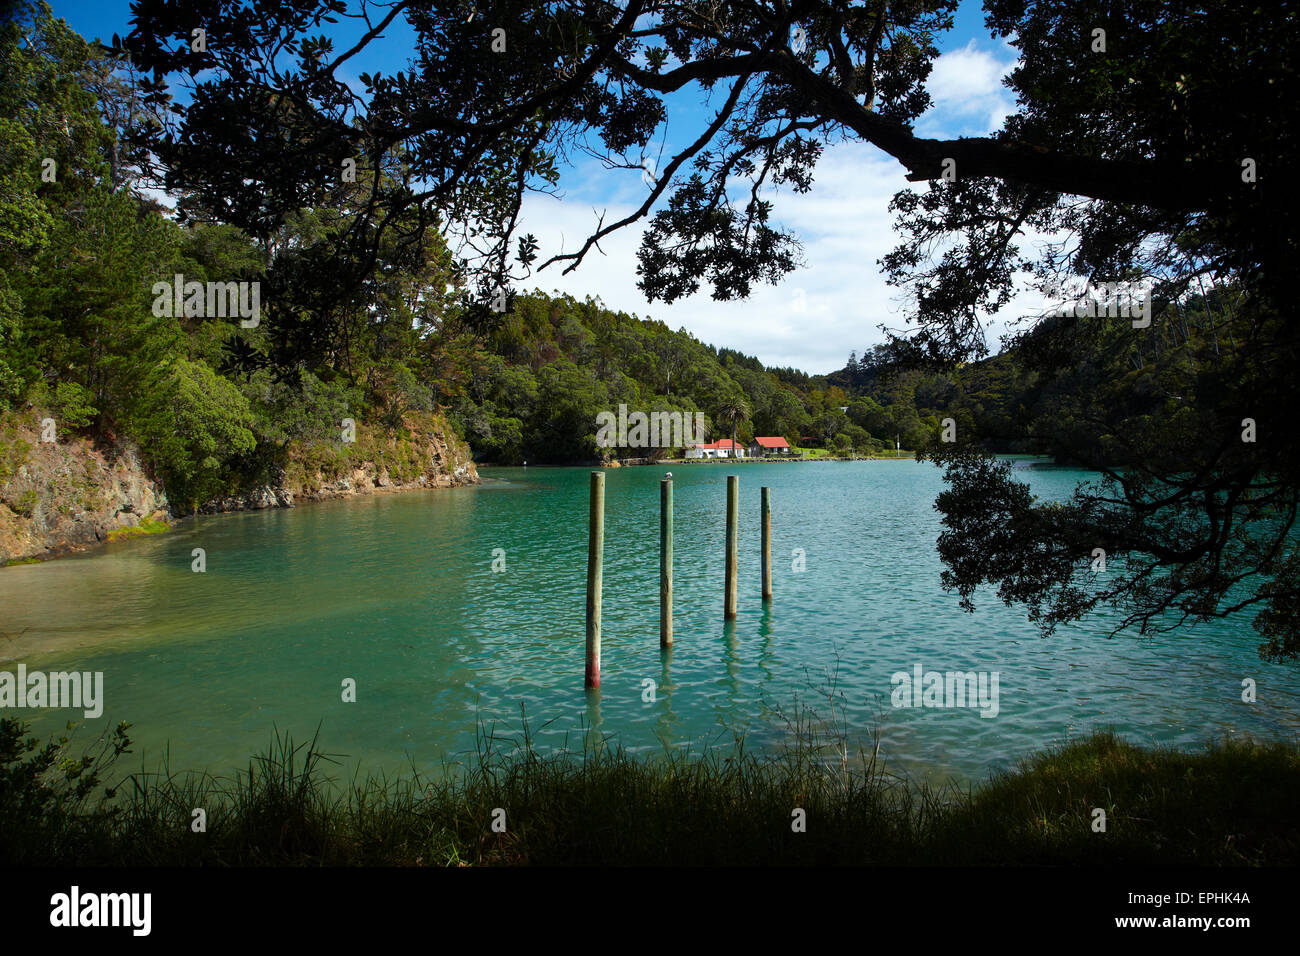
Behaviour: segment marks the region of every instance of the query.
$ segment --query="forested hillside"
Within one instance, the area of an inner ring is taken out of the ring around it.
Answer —
[[[0,105],[0,411],[14,427],[34,430],[48,416],[59,437],[137,445],[148,472],[161,482],[176,514],[281,483],[309,461],[344,474],[358,463],[357,428],[367,454],[385,456],[444,415],[484,462],[580,462],[619,452],[595,447],[595,415],[626,403],[633,410],[703,412],[711,437],[769,435],[849,454],[924,447],[950,413],[998,447],[1014,447],[1026,436],[1023,377],[1005,357],[949,375],[884,373],[880,349],[830,376],[814,377],[698,341],[689,332],[606,309],[597,301],[528,293],[496,312],[472,303],[437,232],[425,232],[416,249],[391,231],[376,242],[377,271],[345,297],[329,302],[330,348],[318,349],[291,331],[299,313],[319,315],[319,303],[297,301],[285,290],[301,289],[320,249],[356,241],[350,203],[375,173],[362,170],[323,189],[273,233],[249,237],[180,188],[175,209],[157,203],[164,174],[124,133],[150,116],[142,103],[143,82],[125,60],[80,37],[45,8],[4,26]],[[211,284],[243,283],[244,298],[213,315]],[[233,305],[249,306],[248,286],[256,286],[259,315],[237,313]],[[6,461],[21,468],[11,447]]]
[[[1097,323],[1092,338],[1075,342],[1070,367],[1048,377],[1026,370],[1025,354],[1042,368],[1044,331],[991,358],[944,371],[908,369],[886,345],[870,347],[827,376],[764,366],[757,358],[701,341],[670,323],[609,310],[598,300],[534,293],[513,296],[496,311],[474,297],[436,230],[407,243],[399,230],[358,237],[351,209],[377,173],[360,169],[310,196],[271,234],[249,236],[170,182],[175,209],[157,203],[165,175],[125,132],[148,118],[141,79],[119,55],[83,39],[47,11],[5,26],[0,94],[4,180],[0,197],[0,415],[27,430],[52,417],[59,437],[133,443],[179,514],[297,480],[296,494],[309,474],[326,483],[367,461],[374,477],[419,473],[416,433],[455,446],[462,435],[477,460],[501,464],[586,462],[647,451],[596,447],[596,416],[616,409],[702,413],[709,438],[778,435],[801,447],[858,456],[931,447],[950,418],[962,443],[1002,452],[1046,447],[1085,417],[1086,381],[1106,380],[1114,408],[1137,408],[1147,399],[1129,387],[1161,351],[1220,348],[1211,336],[1232,290],[1173,306],[1141,337],[1121,323]],[[323,304],[301,299],[319,254],[371,237],[376,269],[325,307],[332,334],[314,337]],[[258,314],[211,309],[213,283],[256,287]],[[396,163],[377,175],[402,176]]]
[[[780,435],[797,445],[825,448],[836,453],[870,455],[888,448],[923,449],[939,437],[942,419],[950,416],[992,450],[1024,450],[1030,406],[1038,393],[1010,354],[945,373],[896,370],[883,346],[850,358],[844,370],[816,377],[790,368],[767,368],[756,358],[701,342],[688,332],[605,308],[597,301],[531,294],[514,299],[510,312],[478,333],[450,313],[431,339],[431,386],[436,401],[445,404],[480,458],[499,463],[590,461],[603,453],[595,444],[595,415],[625,403],[632,410],[702,412],[712,438],[730,437],[734,418],[736,439],[745,443],[757,435]]]
[[[625,402],[631,410],[703,412],[712,438],[730,437],[734,417],[736,439],[746,442],[756,435],[781,435],[796,445],[858,455],[933,448],[941,442],[944,419],[953,420],[956,443],[995,452],[1054,452],[1061,461],[1106,454],[1107,433],[1092,431],[1092,423],[1108,417],[1140,418],[1158,413],[1175,391],[1191,395],[1185,376],[1237,348],[1231,318],[1240,290],[1223,283],[1202,295],[1167,304],[1146,328],[1134,328],[1130,319],[1099,319],[1083,324],[1051,319],[1033,333],[1014,338],[1006,352],[944,372],[909,367],[885,344],[851,354],[844,368],[826,375],[812,375],[790,368],[768,368],[751,355],[702,343],[685,331],[604,308],[596,301],[532,294],[515,299],[510,312],[476,333],[452,310],[431,338],[431,388],[482,460],[504,463],[592,461],[603,453],[594,443],[596,414]],[[1048,352],[1062,324],[1076,325],[1069,353]],[[1051,374],[1027,369],[1028,356]]]
[[[0,41],[0,419],[0,513],[12,539],[29,542],[17,554],[105,533],[82,524],[65,535],[51,530],[115,507],[132,511],[131,500],[100,502],[102,489],[90,477],[66,488],[57,461],[86,458],[88,440],[112,459],[139,457],[145,472],[163,486],[172,513],[283,502],[366,485],[442,484],[474,479],[467,451],[439,413],[423,380],[429,342],[412,319],[421,288],[446,286],[446,253],[431,243],[335,310],[334,319],[346,337],[347,348],[303,359],[292,368],[234,368],[236,357],[264,346],[262,302],[273,297],[277,274],[310,267],[302,252],[311,242],[347,232],[347,206],[334,197],[299,212],[277,234],[251,238],[182,196],[176,213],[155,202],[158,170],[122,136],[122,125],[141,119],[140,82],[125,63],[79,37],[45,8],[5,24]],[[36,442],[65,446],[63,459],[37,455]]]

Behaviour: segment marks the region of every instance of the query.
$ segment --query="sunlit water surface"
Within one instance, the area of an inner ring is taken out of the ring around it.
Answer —
[[[607,471],[602,689],[591,696],[583,688],[588,469],[495,469],[483,486],[376,497],[186,521],[166,534],[112,544],[90,555],[0,571],[0,669],[103,671],[106,702],[102,718],[83,721],[79,739],[124,719],[133,723],[134,759],[153,769],[169,745],[171,767],[227,772],[266,747],[276,728],[301,741],[319,730],[322,747],[353,767],[433,771],[473,753],[479,729],[517,735],[524,712],[539,746],[577,746],[592,727],[636,752],[727,743],[742,732],[752,748],[775,749],[790,738],[790,717],[801,703],[831,717],[830,688],[856,744],[870,748],[876,732],[886,765],[929,781],[973,782],[1046,745],[1111,725],[1134,740],[1192,746],[1210,738],[1243,733],[1293,739],[1300,724],[1300,699],[1288,668],[1261,663],[1249,619],[1192,627],[1159,638],[1108,637],[1105,618],[1063,629],[1045,641],[1018,610],[985,595],[972,616],[940,588],[935,499],[943,480],[932,464],[883,462],[675,466],[675,648],[666,655],[658,647],[658,467]],[[917,664],[926,670],[999,672],[999,713],[988,719],[974,709],[892,708],[890,676]],[[723,623],[725,480],[732,470],[741,476],[740,616]],[[764,607],[759,592],[759,488],[772,487],[775,600]],[[1064,497],[1086,473],[1021,459],[1016,470],[1042,498]],[[79,713],[29,709],[18,712],[44,737]],[[1258,701],[1241,702],[1243,678],[1257,681]],[[356,703],[341,700],[344,678],[356,681]],[[192,571],[193,548],[205,549],[206,572]],[[495,548],[504,550],[505,571],[492,571]],[[805,571],[793,570],[801,548]]]

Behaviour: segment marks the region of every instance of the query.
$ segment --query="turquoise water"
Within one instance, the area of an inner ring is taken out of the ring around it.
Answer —
[[[1109,725],[1135,740],[1190,746],[1229,733],[1293,739],[1300,728],[1300,700],[1289,667],[1261,663],[1249,620],[1192,627],[1159,638],[1107,637],[1104,620],[1067,628],[1045,641],[1019,611],[986,595],[969,616],[940,588],[935,501],[943,480],[933,464],[879,462],[675,466],[675,649],[664,655],[658,647],[658,488],[662,467],[607,470],[602,689],[591,696],[582,688],[588,468],[493,469],[481,487],[409,493],[186,521],[166,534],[111,544],[94,554],[0,571],[0,669],[103,671],[105,712],[77,732],[85,738],[122,719],[133,723],[134,758],[153,768],[168,744],[173,768],[228,771],[264,748],[276,727],[301,739],[319,730],[323,748],[367,768],[432,770],[473,752],[479,726],[517,735],[522,707],[540,745],[575,747],[592,727],[637,752],[729,742],[740,732],[758,749],[781,746],[796,702],[831,717],[827,688],[856,743],[870,747],[876,729],[886,765],[929,780],[975,781],[1042,746]],[[924,669],[1000,672],[999,713],[987,719],[974,709],[893,708],[891,674]],[[722,616],[726,474],[741,475],[740,616],[728,624]],[[772,487],[775,600],[766,608],[759,598],[759,488]],[[1064,497],[1085,473],[1022,460],[1015,467],[1041,497]],[[41,736],[58,731],[74,712],[19,710]],[[1258,702],[1241,702],[1241,681],[1249,676],[1258,684]],[[206,551],[206,572],[191,571],[193,548]],[[356,680],[356,703],[341,700],[343,679]],[[493,549],[505,550],[505,572],[493,573]],[[792,570],[794,549],[804,549],[805,571]],[[655,701],[643,700],[646,679],[655,681]]]

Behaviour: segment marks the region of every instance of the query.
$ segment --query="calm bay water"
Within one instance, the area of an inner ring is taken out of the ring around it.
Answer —
[[[365,768],[433,770],[472,754],[479,726],[517,736],[522,707],[541,746],[577,745],[592,727],[637,752],[729,742],[739,732],[759,749],[782,745],[796,701],[829,715],[825,690],[833,683],[854,741],[869,747],[876,727],[886,765],[923,779],[972,782],[1038,748],[1108,725],[1135,740],[1192,746],[1212,737],[1240,733],[1293,739],[1300,730],[1300,700],[1290,668],[1260,662],[1248,619],[1187,628],[1171,636],[1107,638],[1103,618],[1041,638],[1019,609],[1004,607],[989,593],[969,616],[939,586],[937,495],[942,474],[930,464],[884,462],[676,466],[675,476],[675,649],[663,655],[658,648],[658,467],[607,471],[602,690],[591,696],[582,689],[588,469],[492,469],[481,487],[384,496],[187,521],[164,535],[112,544],[93,554],[0,572],[0,669],[103,671],[106,702],[103,717],[82,723],[80,739],[124,719],[134,724],[135,760],[153,769],[168,745],[172,768],[227,772],[263,749],[277,727],[302,741],[319,729],[323,748]],[[1000,671],[1000,713],[990,720],[973,709],[894,709],[890,676],[917,664],[926,670]],[[722,621],[725,479],[729,471],[741,475],[740,614],[735,622]],[[775,601],[765,608],[759,598],[759,489],[772,487]],[[1064,497],[1086,473],[1019,460],[1016,468],[1042,498]],[[39,736],[54,733],[79,712],[22,710]],[[1257,703],[1239,700],[1245,676],[1258,681]],[[341,681],[356,679],[357,702],[341,701]],[[195,547],[206,549],[206,573],[190,570]],[[791,570],[794,548],[805,553],[806,571]],[[642,701],[645,679],[656,682],[656,701]],[[490,569],[497,548],[505,550],[505,572]]]

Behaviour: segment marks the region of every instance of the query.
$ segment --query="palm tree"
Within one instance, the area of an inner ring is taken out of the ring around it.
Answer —
[[[718,410],[719,419],[730,420],[731,425],[732,457],[736,457],[736,446],[735,437],[737,423],[742,420],[749,420],[751,413],[750,407],[744,397],[738,397],[724,400]]]

